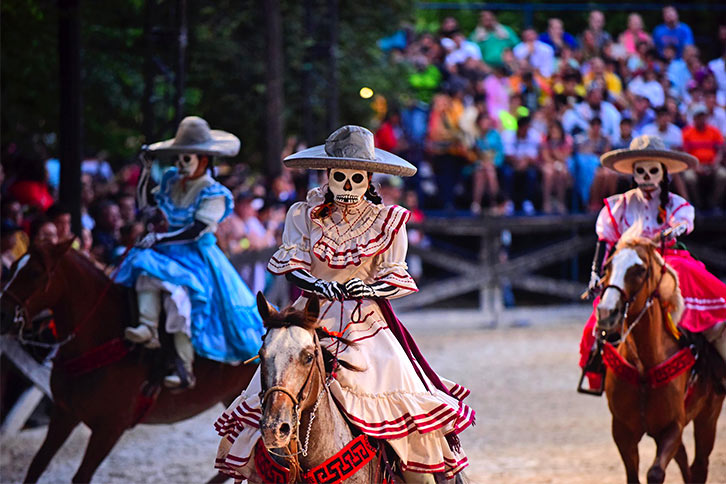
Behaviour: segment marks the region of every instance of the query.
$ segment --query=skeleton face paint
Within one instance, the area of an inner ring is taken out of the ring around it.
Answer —
[[[634,164],[633,171],[634,180],[640,189],[646,191],[651,191],[658,188],[663,178],[663,170],[660,162],[654,161],[639,161]]]
[[[331,170],[329,178],[329,190],[333,193],[335,202],[348,205],[354,205],[360,202],[369,186],[367,172],[363,170],[345,169],[336,169]]]
[[[188,154],[179,154],[175,161],[175,166],[177,167],[179,174],[183,177],[188,177],[194,174],[199,166],[199,157],[195,154]]]

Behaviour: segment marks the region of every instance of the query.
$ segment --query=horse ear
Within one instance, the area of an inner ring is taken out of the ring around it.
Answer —
[[[278,312],[269,303],[261,291],[258,291],[257,296],[257,303],[258,311],[263,321],[268,320],[270,316],[275,314]]]
[[[305,310],[306,318],[311,321],[317,321],[319,315],[320,307],[319,300],[316,295],[311,295],[308,300],[305,306]]]
[[[57,256],[61,256],[65,254],[72,248],[75,241],[76,241],[76,237],[72,237],[68,240],[60,243],[53,246],[52,247],[53,254]]]

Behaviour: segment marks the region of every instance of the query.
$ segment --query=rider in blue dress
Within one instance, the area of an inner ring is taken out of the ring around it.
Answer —
[[[229,190],[213,179],[209,171],[213,156],[234,156],[239,152],[240,141],[233,134],[210,129],[206,121],[197,117],[186,117],[180,124],[175,138],[153,144],[147,149],[152,155],[176,155],[175,166],[165,172],[158,187],[150,188],[151,157],[144,157],[144,166],[139,181],[137,200],[140,209],[153,204],[164,214],[168,223],[168,232],[150,232],[130,252],[119,268],[115,281],[136,288],[139,307],[139,326],[127,328],[125,335],[128,340],[152,348],[159,347],[158,327],[162,306],[166,314],[165,329],[172,337],[183,368],[165,377],[164,384],[169,387],[194,386],[192,367],[195,350],[200,356],[217,361],[236,364],[256,354],[260,346],[263,328],[254,297],[216,243],[215,232],[218,224],[232,212],[233,198]]]

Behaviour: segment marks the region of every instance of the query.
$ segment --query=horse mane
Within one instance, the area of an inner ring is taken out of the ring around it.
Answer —
[[[317,316],[313,318],[306,312],[290,306],[280,311],[269,314],[267,318],[263,320],[263,325],[267,330],[285,328],[293,326],[297,326],[309,331],[315,331],[319,340],[328,339],[333,339],[348,346],[355,346],[356,343],[340,335],[331,332],[320,326]],[[333,353],[321,344],[320,346],[324,361],[326,372],[334,371],[335,361],[343,367],[353,371],[363,371],[363,369],[336,357]]]
[[[617,250],[627,247],[631,247],[636,245],[655,246],[655,243],[650,239],[643,236],[643,223],[642,219],[638,218],[633,225],[630,226],[621,236],[616,245]]]
[[[673,293],[666,299],[663,302],[667,304],[668,310],[674,323],[677,324],[680,320],[685,309],[685,304],[680,289],[679,278],[676,272],[665,260],[657,249],[657,244],[652,240],[642,235],[643,229],[643,224],[642,219],[637,219],[634,224],[625,231],[622,235],[616,246],[617,250],[628,247],[638,246],[638,245],[646,247],[653,255],[657,263],[665,267],[666,272],[673,277],[675,285]]]

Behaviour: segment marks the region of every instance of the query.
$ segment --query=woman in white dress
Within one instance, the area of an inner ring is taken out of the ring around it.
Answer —
[[[372,172],[411,177],[417,169],[400,157],[373,147],[373,136],[367,129],[356,126],[344,126],[330,135],[325,144],[304,150],[284,159],[286,166],[329,170],[329,185],[310,190],[305,201],[294,204],[288,211],[281,245],[267,266],[273,274],[284,276],[305,291],[293,306],[303,309],[310,293],[322,298],[320,324],[354,342],[356,346],[342,346],[338,352],[348,362],[364,370],[354,371],[339,367],[329,389],[348,421],[369,436],[386,441],[398,455],[406,482],[434,482],[433,473],[441,473],[451,478],[469,464],[455,436],[474,422],[475,412],[461,401],[470,393],[466,388],[440,378],[429,367],[408,333],[392,312],[388,299],[404,296],[418,290],[407,270],[405,260],[407,249],[406,223],[410,212],[399,206],[384,206],[370,182]],[[238,478],[250,476],[254,467],[253,450],[259,437],[260,385],[259,371],[248,388],[218,419],[216,427],[222,439],[217,460],[217,468]]]

